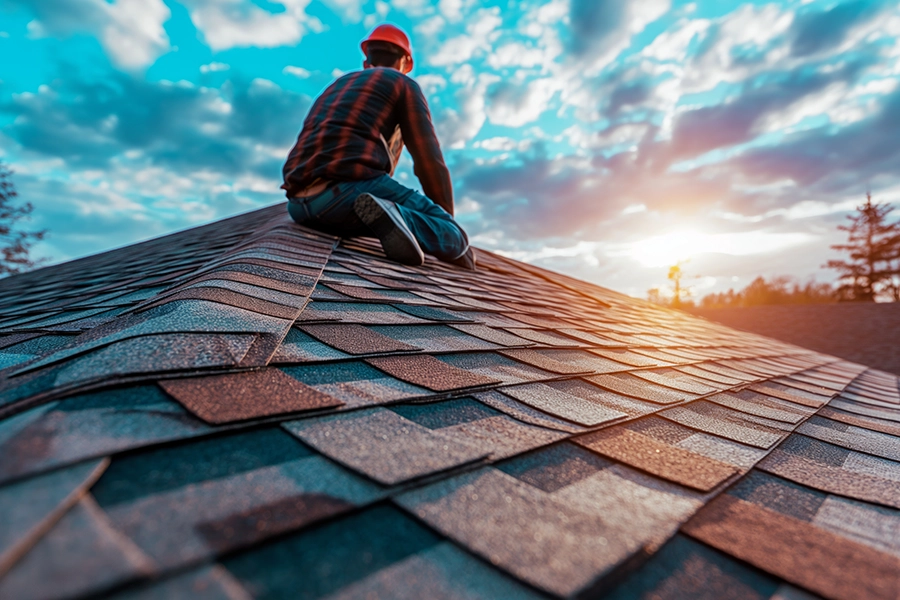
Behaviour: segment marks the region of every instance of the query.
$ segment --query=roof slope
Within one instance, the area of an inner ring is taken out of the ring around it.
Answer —
[[[900,375],[900,316],[900,302],[881,303],[869,302],[843,302],[830,304],[779,305],[709,309],[694,308],[691,313],[734,328],[774,338],[870,366],[895,375]]]
[[[897,598],[900,567],[900,395],[896,376],[644,303],[605,289],[481,251],[475,273],[430,260],[422,269],[387,262],[374,239],[340,240],[291,224],[281,206],[0,281],[0,510],[10,517],[0,532],[0,597],[231,598],[538,598],[542,597]]]

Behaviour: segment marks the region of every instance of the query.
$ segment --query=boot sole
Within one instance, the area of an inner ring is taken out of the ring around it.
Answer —
[[[424,262],[424,256],[417,242],[405,225],[397,223],[389,212],[382,207],[375,197],[370,194],[361,194],[354,202],[354,212],[370,229],[379,240],[387,257],[402,264],[413,266],[421,266]]]

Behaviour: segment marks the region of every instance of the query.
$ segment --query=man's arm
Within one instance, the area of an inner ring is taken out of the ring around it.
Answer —
[[[449,171],[445,164],[433,126],[427,103],[418,85],[410,79],[406,78],[406,83],[404,92],[398,107],[398,117],[403,139],[412,156],[414,164],[414,172],[421,184],[425,195],[453,216],[454,212],[453,194]]]

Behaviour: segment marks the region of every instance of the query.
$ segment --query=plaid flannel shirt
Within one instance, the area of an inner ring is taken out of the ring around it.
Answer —
[[[393,173],[404,144],[408,147],[414,162],[414,171],[420,182],[425,195],[453,215],[453,195],[451,182],[432,123],[427,103],[420,88],[412,79],[391,68],[371,68],[344,75],[331,84],[315,101],[304,122],[303,127],[283,169],[285,183],[282,187],[291,196],[312,184],[318,179],[334,181],[357,181]]]

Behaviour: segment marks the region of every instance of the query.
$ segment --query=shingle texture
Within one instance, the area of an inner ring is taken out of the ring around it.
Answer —
[[[856,362],[868,365],[890,373],[900,375],[900,342],[896,333],[900,328],[900,304],[896,303],[850,303],[801,305],[767,306],[715,309],[693,309],[693,313],[728,326],[793,343]]]
[[[0,281],[0,506],[0,597],[21,598],[593,598],[900,598],[900,393],[896,376],[823,354],[732,329],[482,251],[474,273],[429,259],[419,268],[386,261],[376,241],[366,238],[341,240],[296,225],[276,206],[148,242]]]

